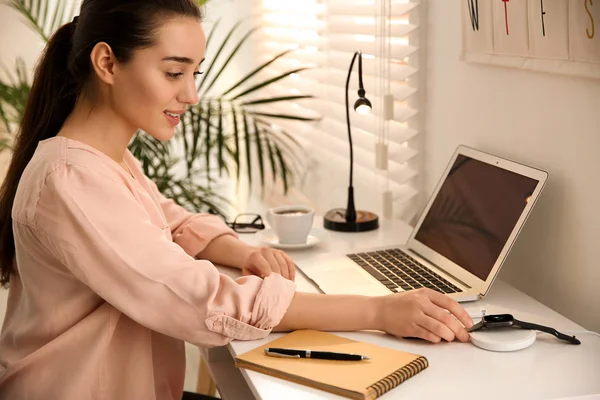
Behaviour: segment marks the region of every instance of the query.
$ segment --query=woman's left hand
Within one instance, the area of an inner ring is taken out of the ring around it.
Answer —
[[[295,264],[287,254],[280,250],[267,247],[260,247],[252,250],[244,262],[242,269],[242,275],[250,275],[252,274],[264,278],[268,276],[272,273],[277,273],[290,280],[294,281],[295,277]]]

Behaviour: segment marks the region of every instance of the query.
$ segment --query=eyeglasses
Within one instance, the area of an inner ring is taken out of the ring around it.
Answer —
[[[233,222],[226,224],[230,227],[237,233],[254,233],[265,228],[261,215],[245,213],[237,215]]]

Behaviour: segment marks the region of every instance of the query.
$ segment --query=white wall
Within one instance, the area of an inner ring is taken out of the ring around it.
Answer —
[[[458,144],[465,144],[547,170],[550,175],[548,183],[499,276],[541,302],[587,328],[600,331],[600,159],[600,81],[470,64],[459,61],[460,43],[461,1],[429,0],[428,5],[428,23],[426,126],[424,161],[425,187],[428,194],[432,191],[450,156]]]

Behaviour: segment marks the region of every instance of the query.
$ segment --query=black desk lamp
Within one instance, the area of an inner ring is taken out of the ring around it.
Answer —
[[[330,210],[324,215],[324,227],[330,230],[348,232],[360,232],[373,230],[379,228],[378,217],[375,213],[355,209],[353,183],[353,147],[352,143],[348,92],[350,79],[355,60],[358,56],[359,62],[359,82],[358,99],[355,103],[354,110],[360,114],[366,114],[370,112],[372,107],[370,102],[365,96],[362,77],[362,55],[360,51],[355,52],[351,62],[346,83],[346,115],[350,153],[350,174],[348,192],[348,200],[346,209],[338,208]]]

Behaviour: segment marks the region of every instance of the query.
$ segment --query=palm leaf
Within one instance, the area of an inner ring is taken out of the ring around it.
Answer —
[[[264,104],[273,104],[271,103],[290,101],[314,98],[314,96],[310,95],[296,95],[292,96],[285,96],[266,98],[258,99],[241,103],[241,106],[259,105]]]
[[[35,15],[39,15],[40,9],[34,10],[28,5],[24,3],[30,3],[19,0],[12,0],[9,4],[17,11],[25,17],[28,23],[33,30],[40,35],[45,42],[47,42],[49,38],[44,31],[43,26],[39,24]],[[41,5],[41,1],[37,4]]]
[[[207,81],[209,76],[215,67],[216,63],[220,56],[226,48],[227,44],[233,35],[236,29],[240,26],[242,22],[238,21],[230,30],[224,39],[219,48],[208,68],[204,74],[204,79],[200,83],[198,87],[198,92],[201,92],[205,82]]]
[[[204,120],[203,115],[205,111],[201,105],[199,109],[200,112],[196,114],[192,114],[192,121],[193,119],[192,127],[193,131],[191,133],[192,138],[192,142],[188,156],[188,170],[191,170],[193,166],[195,160],[199,158],[199,149],[198,147],[201,139],[200,135],[194,134],[197,132],[202,132],[202,128]],[[209,126],[205,123],[206,129],[205,134],[209,134]]]
[[[219,171],[219,176],[222,176],[222,173],[225,168],[225,162],[223,156],[223,150],[225,146],[224,134],[223,129],[224,131],[224,121],[222,101],[219,101],[218,117],[217,140],[217,145],[216,143],[217,151],[217,160]]]
[[[212,40],[217,29],[221,22],[221,18],[219,18],[215,23],[212,28],[207,38],[206,46],[208,47],[212,42]]]
[[[169,145],[161,142],[142,132],[137,132],[129,146],[129,149],[136,158],[140,161],[143,170],[146,175],[156,175],[157,170],[167,170],[171,168],[175,161],[171,159]]]
[[[51,20],[52,21],[50,25],[48,33],[50,33],[48,36],[53,32],[55,32],[65,21],[66,23],[65,8],[68,1],[58,1],[54,10],[54,14]],[[44,14],[45,20],[49,20],[50,18],[49,14]],[[48,5],[49,1],[46,1],[46,5]],[[74,1],[73,4],[77,4]]]
[[[236,177],[240,177],[240,140],[238,122],[238,117],[235,108],[232,108],[232,112],[233,130],[235,150],[234,153],[234,160],[236,167]],[[238,180],[238,190],[239,188],[239,178]]]
[[[34,2],[31,0],[11,0],[8,4],[22,15],[34,31],[41,36],[46,43],[52,34],[61,26],[72,18],[78,10],[79,2],[75,1],[56,1],[52,7],[50,6],[51,0],[38,0]]]
[[[251,137],[249,123],[248,118],[248,114],[244,112],[242,114],[243,120],[243,124],[245,139],[246,155],[247,175],[250,191],[251,193],[252,181],[251,156]]]
[[[254,76],[279,59],[294,50],[285,50],[255,69],[248,74],[223,93],[222,96],[224,97],[239,87]]]
[[[4,151],[5,150],[12,150],[11,141],[10,139],[5,138],[1,138],[0,141],[0,152]]]
[[[255,32],[259,29],[256,27],[246,33],[231,52],[229,56],[223,64],[210,83],[206,89],[205,94],[211,90],[215,83],[222,74],[243,45],[251,36]]]
[[[255,135],[255,143],[257,158],[259,165],[259,170],[261,183],[261,187],[264,187],[264,176],[265,172],[264,167],[264,163],[263,150],[261,138],[261,132],[255,120],[253,120],[254,131]]]
[[[180,131],[176,133],[175,138],[179,140],[183,146],[184,160],[186,164],[188,171],[191,167],[188,156],[191,146],[188,139],[189,138],[190,126],[193,122],[192,119],[194,114],[190,113],[186,113],[181,116],[180,121]]]
[[[286,163],[280,149],[277,148],[276,151],[277,156],[279,163],[279,164],[281,171],[281,175],[284,185],[284,193],[285,191],[286,193],[289,188],[288,176],[289,174]]]
[[[264,88],[272,84],[288,77],[293,74],[301,72],[310,68],[305,67],[285,72],[277,76],[255,85],[234,97],[232,100],[236,100],[251,93]]]
[[[258,116],[263,117],[283,119],[301,121],[316,121],[320,120],[320,118],[310,117],[304,117],[296,115],[286,114],[274,114],[259,112],[248,112],[253,116]]]
[[[11,132],[13,124],[17,125],[21,119],[25,109],[29,92],[31,87],[27,75],[26,67],[23,59],[17,58],[15,65],[15,71],[14,75],[5,65],[1,66],[8,83],[0,82],[0,117],[7,128],[7,132]]]
[[[217,30],[217,29],[221,22],[221,18],[219,18],[215,23],[212,28],[207,38],[206,45],[207,48],[211,45],[214,35]],[[198,78],[196,87],[198,92],[200,92],[200,90],[205,80],[207,75],[210,71],[212,69],[213,63],[210,63],[209,68],[208,66],[208,71],[205,71],[201,76],[200,74]]]
[[[308,155],[305,150],[285,138],[286,131],[279,131],[276,133],[269,127],[263,127],[264,136],[263,136],[265,141],[273,145],[273,147],[280,150],[285,157],[286,165],[288,166],[288,170],[301,170],[304,168],[304,164],[303,160],[307,159]]]
[[[300,144],[293,136],[283,129],[279,130],[283,136],[289,140],[295,145],[300,148],[302,148]],[[272,124],[266,120],[259,118],[256,119],[258,123],[268,127],[270,127]]]
[[[212,148],[211,143],[211,130],[209,125],[207,123],[206,129],[204,133],[205,145],[205,149],[204,157],[205,155],[205,160],[206,172],[211,170],[211,153]],[[211,113],[212,111],[211,107],[207,107],[206,112],[206,121],[210,121],[211,117]]]
[[[276,181],[277,171],[276,163],[272,144],[267,140],[266,145],[268,152],[272,175],[272,178],[274,182]]]
[[[0,103],[0,119],[1,119],[5,126],[6,132],[10,132],[11,127],[10,124],[6,111],[5,111],[2,103]],[[3,145],[1,146],[0,147],[0,153],[8,147]]]
[[[191,211],[202,209],[210,209],[221,215],[225,215],[221,205],[223,204],[232,205],[225,197],[216,194],[200,186],[184,180],[172,180],[172,186],[178,190],[173,190],[172,198],[173,197],[178,200],[178,203],[183,205]],[[200,192],[203,196],[197,196]]]

